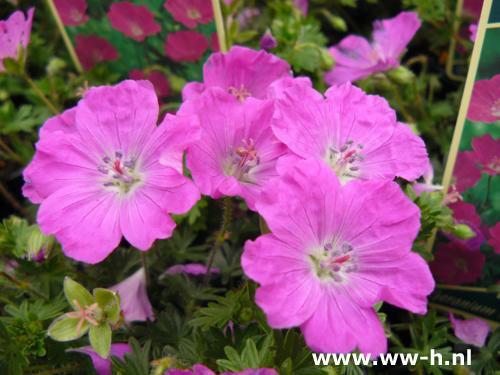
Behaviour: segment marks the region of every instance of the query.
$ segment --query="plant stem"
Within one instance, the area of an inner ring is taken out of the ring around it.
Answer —
[[[24,164],[24,163],[23,159],[8,146],[4,141],[0,139],[0,149],[1,147],[4,151],[6,153],[10,155],[10,157],[14,159],[22,164]]]
[[[231,220],[232,214],[232,202],[231,197],[224,197],[223,206],[223,217],[221,227],[217,233],[214,244],[210,252],[209,258],[207,264],[207,270],[205,278],[205,284],[209,284],[208,283],[210,277],[210,273],[214,260],[215,256],[218,250],[223,244],[225,240],[227,229]]]
[[[219,44],[219,48],[221,52],[227,52],[227,46],[225,34],[225,30],[224,21],[221,8],[220,1],[218,0],[211,0],[212,4],[215,22]]]
[[[480,209],[484,209],[487,204],[488,201],[491,184],[492,176],[490,175],[488,175],[485,196],[484,200],[480,207]]]
[[[59,111],[56,107],[45,95],[36,83],[30,78],[26,72],[22,72],[24,73],[21,73],[22,78],[30,85],[33,90],[44,103],[50,110],[54,115],[58,115]]]
[[[141,252],[141,257],[142,265],[144,269],[145,273],[146,285],[147,286],[149,282],[149,269],[147,261],[147,255],[145,251],[138,250]]]
[[[0,194],[10,203],[12,207],[16,209],[23,217],[28,218],[29,216],[26,210],[8,190],[3,184],[4,183],[0,182]]]
[[[45,300],[49,299],[44,295],[36,290],[32,288],[25,282],[18,280],[14,277],[3,271],[0,271],[0,276],[1,276],[15,284],[20,288],[36,296]]]

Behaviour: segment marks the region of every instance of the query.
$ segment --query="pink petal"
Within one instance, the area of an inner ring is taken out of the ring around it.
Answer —
[[[474,345],[478,347],[482,347],[485,345],[486,339],[490,330],[490,327],[488,323],[478,318],[474,318],[465,320],[456,319],[450,311],[449,318],[452,325],[455,336],[467,344]]]

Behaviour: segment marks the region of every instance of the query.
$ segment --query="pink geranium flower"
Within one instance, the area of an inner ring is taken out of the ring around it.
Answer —
[[[208,270],[204,264],[194,263],[188,264],[180,264],[169,267],[165,272],[165,274],[177,274],[182,273],[194,275],[196,276],[206,274]],[[217,267],[212,267],[210,271],[212,273],[219,273],[220,271]]]
[[[425,172],[423,174],[423,178],[424,182],[414,183],[412,186],[415,191],[415,192],[418,196],[424,192],[428,192],[428,193],[442,190],[444,186],[433,184],[434,176],[434,171],[432,165],[429,163],[427,167]]]
[[[304,15],[307,15],[308,9],[308,0],[294,0],[294,4],[301,10]]]
[[[476,211],[476,208],[473,204],[461,201],[459,201],[448,205],[453,210],[453,216],[456,222],[467,225],[475,232],[476,236],[467,240],[461,240],[452,236],[450,236],[455,242],[460,243],[466,247],[471,250],[479,250],[481,245],[486,240],[480,229],[481,225],[481,221],[479,216]]]
[[[87,5],[86,0],[54,0],[54,3],[57,9],[63,23],[68,26],[77,26],[86,23],[89,17],[86,14]]]
[[[91,358],[94,368],[99,375],[112,375],[112,367],[111,356],[115,356],[123,360],[125,355],[126,354],[131,352],[132,350],[128,344],[124,343],[117,343],[111,345],[110,356],[109,358],[103,358],[98,355],[91,346],[88,346],[75,349],[70,349],[67,351],[74,352],[79,352],[87,355]]]
[[[439,244],[434,259],[430,265],[433,274],[437,281],[446,284],[460,284],[471,283],[477,280],[481,276],[485,261],[485,256],[480,252],[476,251],[472,251],[461,244],[456,242],[451,242]]]
[[[486,339],[490,330],[489,324],[483,320],[479,318],[475,318],[464,320],[456,319],[450,311],[449,317],[455,336],[467,344],[474,345],[478,347],[482,347],[485,345]]]
[[[469,151],[462,151],[458,152],[453,174],[455,178],[455,182],[456,188],[458,192],[463,192],[468,189],[476,185],[476,183],[480,180],[481,176],[481,171],[476,165],[474,161],[474,157],[473,152]]]
[[[166,10],[170,12],[176,21],[180,22],[188,28],[194,28],[199,24],[206,24],[212,21],[213,17],[213,12],[211,2],[206,0],[166,0],[164,6]]]
[[[182,62],[195,62],[201,59],[208,47],[208,41],[204,35],[196,31],[190,31],[182,30],[168,34],[165,46],[165,51],[166,55],[175,61]]]
[[[288,89],[285,93],[287,97],[277,101],[277,113],[273,121],[273,130],[277,137],[291,149],[298,157],[306,159],[311,158],[322,160],[334,170],[342,183],[355,179],[371,180],[376,179],[394,179],[397,175],[411,182],[427,172],[429,162],[424,142],[407,125],[397,122],[395,113],[384,98],[365,94],[362,90],[348,83],[327,89],[325,100],[313,89],[303,85],[297,90]],[[293,159],[289,163],[295,163]]]
[[[112,27],[121,32],[125,35],[137,41],[143,41],[148,36],[153,35],[161,31],[161,26],[155,22],[153,13],[149,10],[147,6],[141,5],[137,5],[131,2],[124,1],[113,3],[112,2],[108,15]]]
[[[275,56],[264,51],[256,51],[252,49],[244,47],[234,46],[226,53],[215,53],[210,56],[203,68],[204,82],[202,83],[193,82],[186,85],[183,90],[183,99],[186,100],[198,97],[201,93],[210,88],[216,88],[237,101],[243,102],[247,97],[254,97],[260,99],[265,99],[268,94],[267,90],[270,85],[277,80],[284,77],[291,77],[291,69],[287,62]]]
[[[114,46],[105,39],[95,35],[88,35],[78,34],[75,38],[75,50],[83,66],[86,70],[90,69],[98,63],[106,61],[110,61],[117,60],[119,57],[118,51],[114,47]]]
[[[141,268],[133,274],[116,285],[108,288],[119,293],[120,299],[120,305],[126,322],[139,321],[154,320],[155,318],[151,304],[147,295],[146,282],[146,277],[144,268]]]
[[[468,110],[467,117],[470,121],[491,123],[500,120],[500,74],[496,74],[493,78],[489,79],[476,81],[474,85]]]
[[[247,276],[260,284],[255,297],[256,303],[264,310],[270,327],[278,329],[299,326],[308,345],[313,351],[343,353],[352,351],[357,348],[362,352],[377,356],[388,349],[383,327],[372,306],[382,300],[419,314],[425,314],[427,309],[427,296],[435,287],[427,263],[410,249],[420,227],[419,210],[402,192],[399,186],[391,181],[353,181],[342,187],[336,175],[323,163],[317,160],[300,161],[265,189],[256,205],[257,210],[267,223],[272,233],[245,243],[241,266]]]
[[[187,164],[190,169],[195,183],[203,194],[216,198],[223,196],[239,196],[244,198],[250,209],[253,209],[262,188],[267,182],[278,175],[276,168],[277,160],[288,151],[286,147],[276,139],[271,130],[271,121],[273,114],[273,103],[249,99],[242,104],[238,103],[216,91],[208,91],[196,100],[185,102],[181,108],[179,114],[197,113],[202,129],[201,140],[189,147],[187,158]]]
[[[324,76],[328,84],[339,84],[345,82],[351,82],[365,78],[374,73],[381,72],[385,72],[400,65],[400,57],[418,29],[420,28],[421,22],[416,12],[402,12],[396,17],[389,19],[375,22],[374,26],[373,39],[371,43],[363,37],[352,35],[346,37],[338,44],[330,49],[330,52],[334,58],[336,64],[334,68]]]
[[[90,263],[100,262],[118,246],[123,235],[132,245],[142,250],[148,250],[156,238],[169,238],[176,224],[167,213],[186,213],[199,198],[199,193],[191,181],[182,174],[182,155],[187,146],[199,138],[199,129],[195,118],[186,116],[182,118],[167,115],[160,126],[156,126],[159,111],[157,98],[150,82],[128,80],[114,86],[102,86],[89,89],[77,106],[47,121],[40,131],[40,138],[34,158],[24,172],[25,185],[24,194],[34,202],[41,203],[38,213],[37,220],[44,234],[54,234],[61,244],[66,255],[75,259]]]
[[[494,176],[500,173],[500,139],[495,139],[489,134],[487,134],[482,136],[473,138],[471,142],[473,150],[471,157],[482,167],[482,171],[490,175],[490,176]]]
[[[476,40],[477,34],[478,24],[470,24],[469,29],[469,30],[471,34],[470,36],[470,40],[474,42]]]
[[[500,254],[500,222],[497,222],[494,227],[490,228],[489,229],[489,239],[488,243],[494,248],[495,253]]]
[[[170,95],[170,87],[167,78],[164,73],[158,70],[154,70],[144,71],[136,69],[129,72],[129,78],[136,80],[142,80],[147,79],[152,83],[159,98],[163,98]]]
[[[4,71],[5,69],[3,65],[3,59],[10,58],[17,60],[20,52],[20,48],[26,48],[29,42],[34,12],[34,8],[30,8],[27,13],[27,17],[25,17],[22,11],[17,11],[11,14],[7,20],[0,20],[0,72]]]

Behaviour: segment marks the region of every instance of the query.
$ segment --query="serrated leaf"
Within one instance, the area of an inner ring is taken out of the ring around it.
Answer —
[[[78,329],[78,325],[81,320],[78,318],[71,318],[63,315],[52,322],[47,331],[48,336],[54,340],[64,342],[71,341],[77,339],[81,337],[88,331],[89,327],[88,323],[84,321],[80,329]]]
[[[83,308],[90,306],[94,303],[94,299],[92,295],[85,287],[66,276],[63,285],[64,293],[69,304],[76,310],[80,310],[79,305]],[[75,303],[76,300],[79,303]]]
[[[112,335],[111,326],[107,323],[102,323],[96,326],[90,326],[89,335],[89,340],[92,347],[102,358],[107,358],[109,355],[111,347]]]

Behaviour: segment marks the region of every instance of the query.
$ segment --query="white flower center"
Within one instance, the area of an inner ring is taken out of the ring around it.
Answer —
[[[113,158],[106,156],[102,158],[102,164],[97,165],[97,170],[105,176],[102,181],[104,187],[109,190],[124,194],[128,193],[138,186],[142,181],[142,176],[139,172],[136,164],[136,159],[132,158],[124,161],[123,155],[120,151],[116,151]]]
[[[350,140],[338,149],[334,147],[329,147],[326,153],[326,161],[336,173],[341,183],[343,184],[351,180],[360,176],[360,167],[364,158],[360,151],[364,148],[362,144],[354,145],[354,141]]]
[[[321,249],[316,249],[309,255],[314,271],[320,280],[325,281],[332,281],[338,283],[346,281],[350,273],[354,272],[358,269],[355,256],[353,256],[353,248],[350,244],[345,242],[337,248],[335,242],[333,243],[326,243]]]
[[[251,96],[251,94],[243,84],[242,85],[241,83],[240,88],[237,88],[232,86],[228,88],[228,92],[235,97],[241,102],[243,102],[246,98]]]
[[[225,164],[224,169],[226,175],[235,177],[242,182],[253,183],[253,179],[251,176],[252,170],[260,164],[260,159],[255,148],[254,142],[251,138],[247,140],[244,139],[241,146],[231,153]]]

